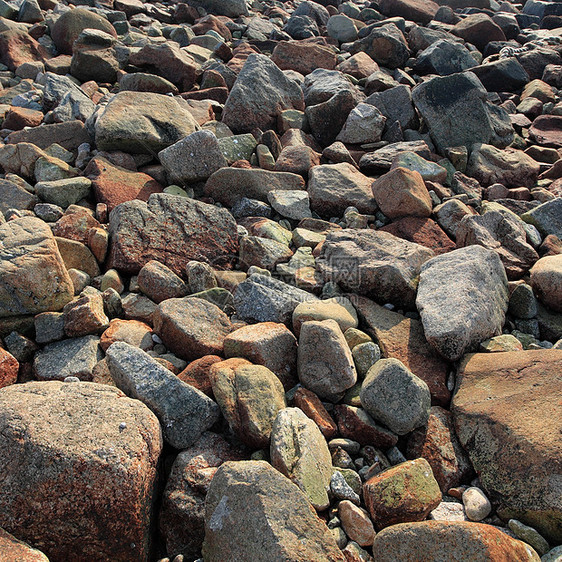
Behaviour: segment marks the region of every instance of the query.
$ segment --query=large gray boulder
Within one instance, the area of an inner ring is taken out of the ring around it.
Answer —
[[[432,78],[416,87],[412,93],[414,105],[426,123],[433,141],[440,153],[451,147],[464,146],[470,147],[476,143],[486,143],[502,148],[507,146],[513,141],[514,133],[508,114],[504,109],[494,105],[486,100],[487,92],[474,73],[465,72],[448,76]]]
[[[468,246],[431,259],[422,266],[419,281],[418,293],[416,303],[423,325],[426,339],[441,355],[452,361],[459,359],[466,351],[473,351],[480,342],[501,333],[508,304],[507,277],[502,263],[497,253],[479,246]]]

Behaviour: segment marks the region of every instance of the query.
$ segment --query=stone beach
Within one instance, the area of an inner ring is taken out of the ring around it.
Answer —
[[[562,1],[549,0],[0,0],[0,558],[1,562],[435,562],[562,562]]]

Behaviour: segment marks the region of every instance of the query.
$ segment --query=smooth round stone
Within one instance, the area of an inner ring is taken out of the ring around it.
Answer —
[[[490,514],[492,507],[490,502],[481,489],[474,487],[470,487],[463,492],[462,499],[465,508],[465,512],[468,519],[474,521],[481,521]]]
[[[358,454],[360,450],[361,445],[357,442],[350,439],[342,438],[337,438],[329,441],[328,445],[331,450],[335,449],[338,447],[340,447],[346,451],[351,454]]]
[[[357,29],[352,19],[342,14],[331,16],[327,24],[327,31],[329,36],[341,42],[341,43],[355,41],[357,38]]]
[[[364,377],[372,366],[381,358],[381,354],[379,346],[373,342],[367,342],[355,346],[352,350],[352,354],[359,377]]]

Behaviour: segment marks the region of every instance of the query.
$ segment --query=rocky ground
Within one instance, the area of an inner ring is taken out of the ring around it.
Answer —
[[[440,0],[314,1],[176,0],[81,0],[76,6],[54,0],[0,0],[0,513],[0,559],[7,562],[194,561],[216,562],[347,561],[562,561],[562,3],[554,1]]]

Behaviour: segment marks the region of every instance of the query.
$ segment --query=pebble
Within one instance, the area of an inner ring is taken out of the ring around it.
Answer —
[[[482,490],[476,487],[469,487],[462,493],[462,501],[464,505],[466,514],[469,520],[476,521],[480,521],[486,518],[492,512],[492,507],[490,502]]]

